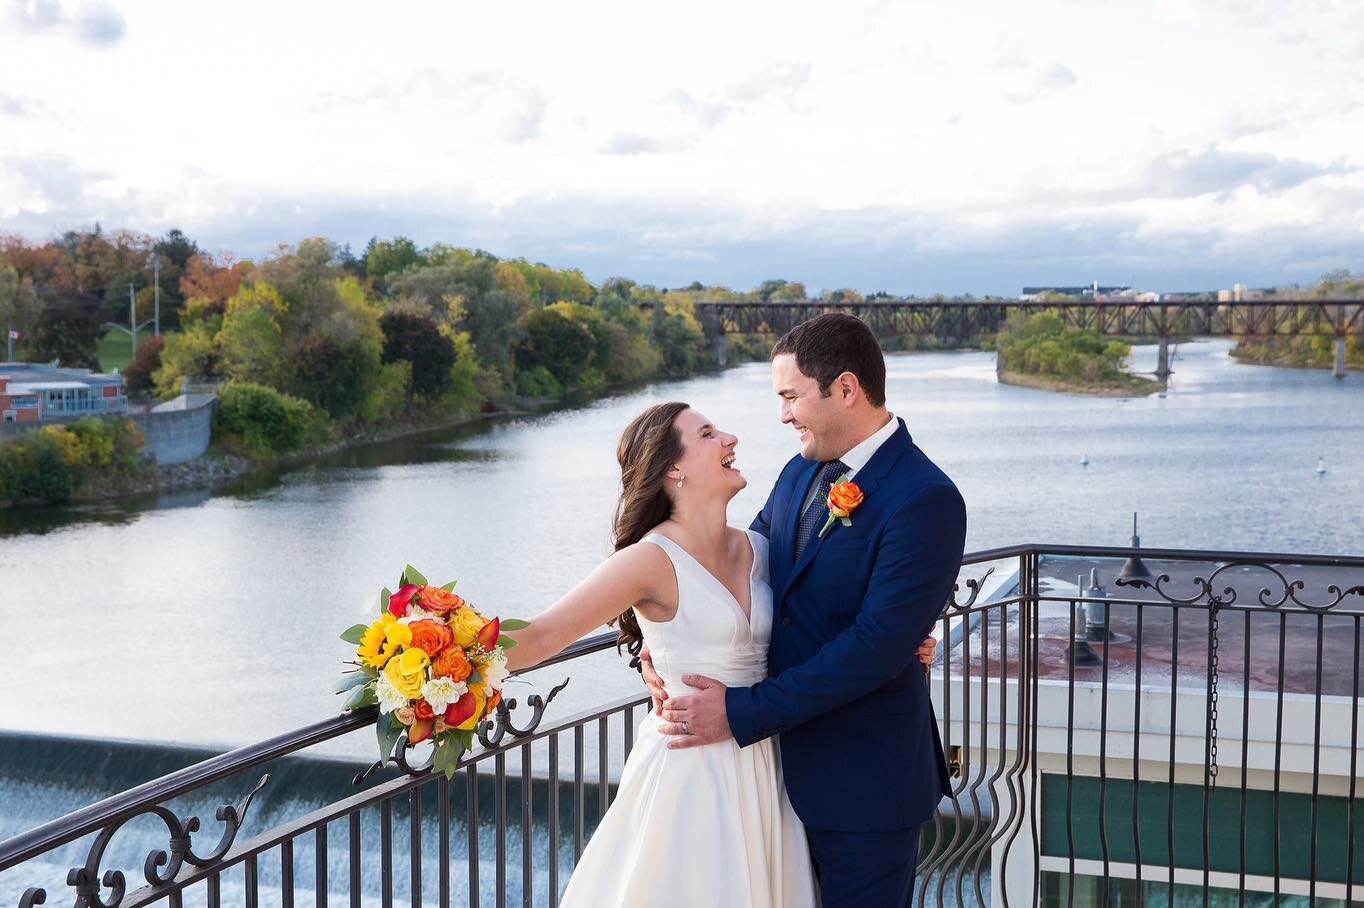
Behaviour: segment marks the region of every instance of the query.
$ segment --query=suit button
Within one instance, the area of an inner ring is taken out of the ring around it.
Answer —
[[[783,626],[791,627],[792,621],[789,615],[786,615],[781,618]]]

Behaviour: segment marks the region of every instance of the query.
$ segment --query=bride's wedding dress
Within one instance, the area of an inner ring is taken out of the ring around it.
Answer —
[[[688,908],[799,908],[816,905],[815,883],[803,828],[785,794],[775,737],[741,749],[732,739],[700,747],[669,750],[657,727],[660,720],[650,712],[625,763],[617,796],[590,839],[568,885],[561,906],[588,908],[684,906]],[[644,539],[662,548],[672,561],[679,591],[676,616],[666,624],[637,619],[656,668],[670,691],[689,691],[680,681],[684,673],[704,674],[729,686],[750,685],[767,677],[767,656],[773,617],[772,594],[767,575],[767,539],[746,529],[754,555],[750,581],[750,618],[726,587],[676,543],[658,533]]]

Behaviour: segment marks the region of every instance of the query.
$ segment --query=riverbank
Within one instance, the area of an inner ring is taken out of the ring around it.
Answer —
[[[1165,389],[1165,383],[1156,380],[1134,375],[1125,374],[1118,380],[1087,382],[1051,375],[1046,375],[1007,370],[998,372],[999,383],[1047,391],[1109,397],[1130,397],[1145,396]]]

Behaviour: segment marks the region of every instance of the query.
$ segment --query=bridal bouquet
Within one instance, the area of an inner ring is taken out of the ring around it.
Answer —
[[[376,725],[381,761],[386,762],[404,729],[410,745],[434,738],[433,768],[452,777],[462,753],[471,748],[475,729],[497,707],[508,672],[504,650],[516,644],[501,631],[524,628],[527,622],[486,617],[454,592],[455,582],[434,587],[410,564],[401,575],[396,593],[384,588],[379,597],[380,616],[370,624],[356,624],[341,634],[341,639],[356,646],[355,669],[344,678],[337,692],[348,694],[343,708],[353,710],[378,705],[379,713]]]

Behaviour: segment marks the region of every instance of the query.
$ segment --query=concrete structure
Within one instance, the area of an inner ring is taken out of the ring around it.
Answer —
[[[0,362],[0,421],[11,423],[45,422],[89,415],[111,415],[125,412],[127,404],[120,375],[95,373],[86,369],[65,368],[41,364]]]
[[[210,444],[212,433],[212,419],[217,397],[211,394],[183,394],[175,399],[142,412],[133,412],[128,415],[138,424],[144,435],[144,449],[153,455],[159,464],[179,464],[196,459],[204,454]]]
[[[1048,293],[1071,297],[1091,298],[1116,296],[1133,290],[1127,286],[1102,286],[1096,281],[1084,286],[1074,285],[1068,286],[1058,285],[1036,286],[1023,286],[1019,299],[1027,301],[1036,300],[1044,294]]]

